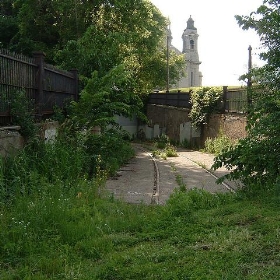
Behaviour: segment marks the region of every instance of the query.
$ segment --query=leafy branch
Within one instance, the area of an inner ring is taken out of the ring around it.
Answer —
[[[192,91],[191,96],[191,101],[192,107],[189,115],[191,119],[194,126],[198,127],[202,125],[207,123],[210,115],[216,111],[217,111],[220,100],[221,102],[223,91],[221,88],[215,87],[201,87],[197,89]]]

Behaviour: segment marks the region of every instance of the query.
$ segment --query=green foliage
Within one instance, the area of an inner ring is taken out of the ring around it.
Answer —
[[[221,88],[213,87],[200,87],[202,88],[197,88],[191,92],[191,101],[192,107],[189,115],[192,121],[193,125],[198,127],[208,122],[208,119],[211,114],[218,110],[218,106],[220,101],[222,97],[223,91]]]
[[[179,187],[179,191],[181,192],[185,192],[187,191],[187,187],[185,183],[184,182],[183,177],[179,174],[177,175],[176,176],[176,183],[177,183]]]
[[[258,8],[256,12],[252,12],[249,16],[236,16],[237,21],[243,29],[253,28],[259,35],[264,48],[261,58],[265,59],[267,63],[264,67],[254,70],[253,74],[258,78],[259,87],[253,87],[250,91],[253,101],[250,107],[247,126],[248,136],[244,139],[240,140],[238,144],[227,151],[218,156],[215,160],[214,168],[218,168],[223,165],[232,170],[225,178],[234,179],[238,179],[242,181],[247,189],[252,193],[257,192],[261,189],[277,188],[277,184],[280,173],[279,165],[280,159],[280,128],[279,124],[280,96],[280,86],[279,64],[280,56],[279,47],[280,41],[278,25],[280,21],[278,1],[265,0],[263,4]]]
[[[22,89],[21,91],[17,91],[12,94],[12,98],[10,107],[11,109],[12,122],[14,125],[18,125],[21,127],[20,131],[23,136],[28,139],[36,137],[35,136],[37,131],[35,123],[34,116],[32,116],[32,106],[26,97],[25,93]]]
[[[164,159],[165,159],[168,157],[177,157],[178,155],[176,149],[173,145],[170,144],[170,140],[168,136],[164,134],[161,135],[156,138],[155,139],[155,150],[153,150],[153,156],[156,157],[160,157]]]
[[[96,12],[93,17],[91,24],[78,40],[69,40],[63,49],[57,52],[56,60],[63,68],[78,68],[80,74],[90,78],[92,71],[98,71],[101,77],[117,65],[124,64],[134,73],[135,89],[139,94],[148,93],[157,86],[163,86],[166,82],[166,55],[165,36],[166,20],[154,6],[149,1],[123,0],[115,3],[111,6],[106,3],[97,7]],[[180,74],[184,58],[173,53],[170,56],[170,78],[173,83]]]
[[[87,128],[97,126],[104,128],[110,124],[115,124],[114,115],[120,115],[128,117],[137,116],[143,119],[145,118],[141,111],[143,104],[139,96],[134,93],[134,77],[133,73],[123,65],[119,65],[111,70],[104,76],[99,76],[98,72],[94,72],[90,80],[88,79],[87,84],[81,94],[79,102],[72,102],[71,111],[72,109],[72,117],[77,126],[81,128]]]
[[[259,69],[255,69],[252,74],[257,77],[259,83],[268,87],[271,88],[279,87],[279,74],[278,70],[280,59],[279,40],[280,36],[280,32],[278,27],[280,20],[279,5],[279,1],[275,0],[264,0],[262,5],[255,11],[251,12],[249,16],[245,16],[235,15],[236,19],[240,27],[245,30],[252,29],[259,35],[262,46],[260,56],[260,58],[268,63]]]
[[[54,106],[53,109],[53,114],[51,118],[51,119],[60,123],[61,124],[66,120],[66,116],[65,115],[64,110],[57,106]]]
[[[96,178],[105,178],[108,174],[112,174],[119,169],[120,166],[133,156],[133,151],[128,142],[124,140],[125,136],[123,133],[112,130],[107,131],[100,135],[94,135],[90,132],[73,132],[65,129],[65,131],[61,131],[59,136],[56,141],[49,143],[40,142],[36,139],[32,141],[20,152],[12,158],[2,159],[0,167],[0,202],[13,201],[15,197],[22,195],[26,196],[50,190],[44,190],[54,185],[59,190],[66,192],[81,181],[87,181]]]
[[[178,155],[176,150],[174,146],[170,145],[167,145],[164,150],[164,151],[166,155],[166,157],[177,157]]]
[[[120,130],[110,129],[99,135],[89,134],[85,137],[85,143],[84,143],[87,155],[91,155],[90,160],[90,166],[95,167],[95,171],[94,169],[92,173],[96,174],[96,167],[100,168],[102,170],[106,170],[109,175],[113,175],[117,171],[121,165],[125,164],[134,154],[132,149],[124,139],[128,139],[126,133]]]
[[[180,186],[180,189],[175,191],[170,197],[167,203],[167,207],[170,212],[170,215],[177,216],[189,216],[189,219],[194,214],[196,210],[205,209],[209,209],[213,208],[218,207],[224,203],[223,199],[221,199],[224,195],[214,195],[210,193],[200,189],[194,189],[186,191],[185,187]],[[225,194],[224,198],[227,199],[226,196]]]
[[[52,185],[43,180],[37,181],[33,193],[17,195],[13,203],[0,204],[0,279],[7,279],[153,279],[202,279],[207,275],[212,279],[249,279],[257,276],[266,279],[277,279],[280,272],[277,260],[279,237],[279,220],[276,214],[279,210],[279,201],[267,198],[267,192],[256,199],[249,199],[239,194],[213,194],[197,189],[187,191],[183,189],[174,191],[166,205],[134,205],[110,199],[105,193],[100,200],[98,192],[100,180],[88,180],[83,177],[72,181],[68,186],[63,179]],[[0,179],[3,170],[0,164]]]
[[[280,172],[279,168],[280,138],[280,127],[278,122],[280,115],[280,94],[276,92],[271,96],[267,95],[259,99],[252,112],[248,117],[248,136],[245,138],[240,140],[238,144],[218,156],[215,160],[214,169],[218,168],[223,165],[229,169],[233,168],[232,172],[225,177],[230,179],[239,179],[248,187],[252,186],[257,188],[257,186],[265,188],[272,187],[279,177]]]
[[[223,151],[227,150],[234,145],[234,143],[230,138],[225,135],[221,133],[219,133],[219,134],[217,137],[213,138],[207,138],[204,145],[205,145],[204,150],[205,152],[217,155],[221,154]]]
[[[0,32],[0,44],[14,51],[29,55],[34,51],[44,51],[48,62],[58,65],[64,69],[78,69],[80,76],[90,77],[95,70],[102,76],[118,65],[123,64],[129,65],[129,69],[134,72],[134,76],[139,94],[148,93],[157,86],[162,87],[166,82],[166,32],[167,20],[150,1],[126,0],[119,0],[112,3],[105,0],[91,1],[63,0],[57,1],[39,0],[6,0],[0,4],[1,18],[1,25],[0,29],[6,32]],[[170,52],[170,81],[174,84],[181,74],[184,61],[183,56],[179,56],[174,52]]]
[[[156,147],[160,149],[164,149],[169,143],[170,145],[170,140],[168,136],[164,134],[161,135],[154,139]]]

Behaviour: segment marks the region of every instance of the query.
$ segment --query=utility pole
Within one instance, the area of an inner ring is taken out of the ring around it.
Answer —
[[[251,77],[252,63],[252,48],[250,44],[248,50],[249,51],[249,55],[248,66],[248,84],[247,82],[248,87],[251,87],[252,85]]]
[[[248,68],[248,74],[247,91],[247,97],[248,107],[248,111],[249,111],[252,104],[252,76],[251,72],[252,68],[252,48],[250,44],[248,50],[249,51]]]
[[[166,57],[167,67],[167,75],[166,88],[166,92],[169,92],[170,77],[169,68],[169,54],[170,42],[172,38],[171,36],[170,23],[169,19],[168,19],[167,36],[167,41],[166,39],[167,45],[167,53]]]

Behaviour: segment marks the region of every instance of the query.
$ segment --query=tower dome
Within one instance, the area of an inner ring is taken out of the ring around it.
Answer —
[[[187,28],[185,29],[193,30],[197,30],[196,26],[195,28],[194,25],[194,21],[191,16],[190,14],[190,17],[187,22]]]

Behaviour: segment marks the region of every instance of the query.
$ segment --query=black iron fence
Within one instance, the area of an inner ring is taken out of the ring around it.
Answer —
[[[78,94],[78,75],[76,70],[69,71],[69,72],[58,69],[51,65],[44,63],[45,55],[41,52],[35,52],[32,58],[10,52],[1,48],[0,53],[0,125],[4,125],[10,123],[11,119],[11,104],[13,95],[20,91],[24,91],[26,96],[33,108],[31,109],[35,116],[39,119],[52,114],[55,106],[62,108],[71,100],[77,100]]]
[[[229,89],[225,86],[223,89],[223,97],[217,109],[223,113],[246,113],[247,109],[247,92],[246,88]],[[156,92],[149,94],[149,104],[163,105],[184,108],[191,108],[191,92],[169,92],[165,93]]]

